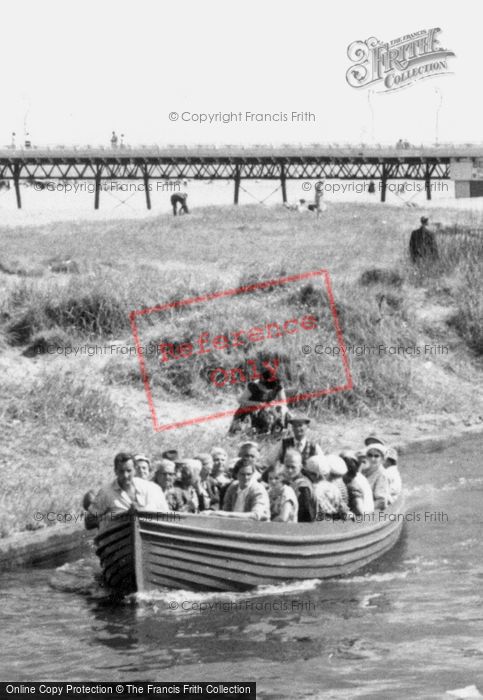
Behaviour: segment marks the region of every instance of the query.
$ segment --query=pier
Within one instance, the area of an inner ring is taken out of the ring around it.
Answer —
[[[13,183],[18,208],[22,207],[20,183],[33,184],[57,182],[66,182],[74,180],[95,181],[94,208],[99,209],[103,180],[140,180],[144,182],[147,209],[151,209],[150,180],[232,180],[234,184],[234,203],[238,205],[241,183],[245,180],[273,180],[279,182],[283,202],[287,201],[287,180],[356,180],[379,181],[380,201],[386,201],[388,181],[397,180],[424,180],[427,199],[431,199],[431,181],[451,179],[450,165],[462,161],[475,169],[483,164],[483,146],[454,146],[394,148],[382,146],[292,145],[282,146],[173,146],[104,147],[78,146],[30,147],[22,148],[8,147],[0,148],[0,186],[9,187]]]

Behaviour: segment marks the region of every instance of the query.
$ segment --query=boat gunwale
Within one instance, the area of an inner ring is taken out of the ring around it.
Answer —
[[[178,514],[183,520],[187,518],[194,520],[188,524],[184,524],[151,517],[151,513],[146,511],[136,513],[142,534],[155,531],[150,529],[143,529],[143,525],[155,524],[161,530],[165,531],[171,529],[175,532],[203,534],[215,539],[223,537],[254,542],[265,542],[291,546],[301,544],[327,544],[349,539],[356,539],[369,533],[397,524],[397,520],[381,520],[377,522],[333,520],[324,521],[324,532],[312,534],[317,522],[303,523],[281,523],[270,521],[239,520],[238,522],[244,524],[248,523],[252,529],[254,523],[263,530],[270,526],[277,526],[284,530],[282,534],[253,532],[249,530],[235,530],[231,527],[226,529],[203,527],[196,527],[196,519],[202,517],[214,520],[216,515],[208,516],[185,514]],[[398,515],[402,512],[405,504],[404,498],[400,496],[397,501],[384,511],[375,510],[372,516],[381,513]],[[326,527],[333,529],[350,528],[350,532],[325,532]],[[304,534],[291,533],[290,529],[295,527],[307,530]],[[228,519],[218,517],[218,525],[225,525]]]

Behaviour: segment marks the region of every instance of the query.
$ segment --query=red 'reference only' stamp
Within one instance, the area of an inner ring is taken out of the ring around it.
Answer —
[[[260,343],[266,347],[271,340],[279,345],[289,341],[293,352],[297,342],[306,342],[322,331],[317,314],[309,312],[306,308],[296,312],[292,309],[289,315],[276,308],[270,312],[271,321],[243,322],[243,327],[233,321],[234,329],[213,332],[200,324],[199,332],[194,332],[191,324],[190,340],[167,340],[160,338],[156,345],[156,356],[157,368],[162,372],[175,367],[179,368],[182,363],[198,362],[216,352],[219,366],[210,367],[205,377],[211,387],[220,389],[259,380],[262,371],[277,380],[281,362],[275,353],[263,360],[247,357],[246,354]],[[184,419],[171,422],[160,422],[154,394],[154,385],[149,373],[146,353],[146,345],[142,343],[141,326],[143,319],[149,320],[151,328],[157,314],[162,320],[163,314],[186,310],[202,311],[205,304],[216,302],[226,303],[231,299],[245,301],[243,297],[257,291],[272,291],[277,289],[291,287],[301,282],[321,282],[327,298],[334,341],[337,345],[342,381],[333,386],[315,387],[309,391],[294,394],[285,399],[270,402],[270,406],[297,403],[352,389],[353,385],[346,348],[340,326],[328,270],[322,269],[294,275],[266,280],[232,289],[228,289],[199,296],[182,299],[130,312],[130,322],[143,382],[155,432],[159,432],[234,416],[238,407],[232,409],[191,416]],[[237,353],[244,353],[243,366],[227,367],[218,361],[221,356],[232,357]],[[268,404],[261,403],[247,408],[246,413],[266,408]],[[230,318],[230,308],[224,308],[219,317],[226,323],[226,318]]]

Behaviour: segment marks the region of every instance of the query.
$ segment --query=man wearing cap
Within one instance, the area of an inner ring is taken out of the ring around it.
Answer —
[[[134,509],[139,510],[154,511],[162,513],[170,512],[165,496],[159,486],[150,481],[135,477],[135,468],[133,456],[128,453],[121,452],[116,455],[114,461],[114,468],[116,477],[113,481],[101,488],[89,507],[85,522],[86,529],[92,529],[96,527],[107,527],[110,521],[114,515]]]
[[[364,467],[364,475],[371,486],[374,502],[375,509],[385,510],[389,502],[389,485],[384,466],[384,460],[386,456],[386,447],[379,442],[371,442],[366,448],[366,457],[367,461]]]
[[[402,489],[402,482],[400,473],[397,465],[398,457],[396,449],[391,447],[387,449],[385,463],[384,465],[389,486],[389,504],[394,502],[400,496]]]
[[[435,235],[428,227],[428,218],[424,216],[420,218],[421,226],[417,229],[412,231],[409,244],[409,252],[411,261],[415,264],[423,262],[426,260],[433,261],[438,258],[438,254]]]
[[[300,413],[295,413],[288,420],[292,427],[293,436],[283,438],[272,459],[272,463],[280,462],[284,462],[286,452],[290,448],[294,448],[301,454],[302,460],[302,464],[305,465],[308,459],[313,456],[318,455],[323,456],[322,448],[314,441],[308,440],[307,436],[308,426],[310,423],[310,418]]]

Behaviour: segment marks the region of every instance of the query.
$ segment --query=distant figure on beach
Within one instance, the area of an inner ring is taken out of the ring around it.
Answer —
[[[187,201],[188,194],[180,192],[181,193],[174,193],[170,199],[173,210],[173,215],[176,216],[178,215],[178,204],[180,208],[180,213],[189,214],[189,210],[187,205]]]
[[[318,181],[315,186],[315,194],[314,205],[309,205],[309,209],[316,212],[317,217],[319,217],[321,212],[327,211],[327,206],[323,200],[323,188],[324,184],[323,181]]]
[[[115,149],[117,148],[118,142],[118,138],[114,130],[112,133],[112,135],[110,140],[111,146],[114,150]]]
[[[435,235],[428,227],[428,218],[424,216],[420,218],[421,226],[417,229],[412,231],[409,244],[409,252],[411,261],[416,264],[426,261],[434,261],[438,258],[438,254]]]

